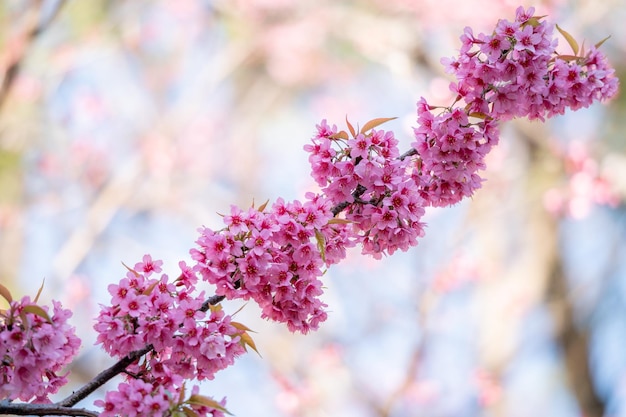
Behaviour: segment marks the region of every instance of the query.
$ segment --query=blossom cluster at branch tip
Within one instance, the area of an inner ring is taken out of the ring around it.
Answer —
[[[144,413],[128,414],[130,400],[140,398],[143,404],[150,403],[154,410],[169,409],[179,399],[171,393],[181,391],[185,379],[207,380],[213,379],[216,372],[233,364],[236,357],[245,352],[245,343],[241,340],[245,331],[216,305],[204,310],[203,305],[206,299],[205,293],[196,291],[197,276],[184,262],[180,262],[181,273],[177,279],[171,281],[166,274],[155,275],[161,272],[162,261],[156,261],[146,254],[142,261],[136,264],[119,283],[109,285],[108,290],[112,297],[110,306],[102,306],[94,327],[98,334],[97,341],[112,356],[124,357],[132,352],[151,346],[151,350],[140,363],[134,363],[127,368],[127,381],[119,385],[117,390],[108,391],[104,400],[97,403],[105,409],[105,415],[162,415],[147,407]]]
[[[40,307],[28,297],[24,297],[20,301],[12,300],[7,311],[0,311],[0,399],[31,401],[42,403],[50,403],[48,396],[57,392],[59,388],[67,383],[66,374],[60,374],[76,355],[80,346],[80,340],[75,334],[75,328],[67,322],[72,315],[71,311],[62,308],[59,302],[53,301],[52,316],[47,306]]]
[[[457,99],[464,103],[468,113],[482,113],[498,120],[506,120],[517,117],[541,120],[562,113],[567,109],[575,110],[592,105],[593,101],[610,99],[616,94],[619,82],[605,57],[595,45],[586,52],[580,49],[570,34],[559,28],[574,50],[574,55],[565,55],[557,52],[558,39],[553,37],[554,25],[534,15],[534,7],[524,10],[521,6],[516,12],[515,21],[500,20],[492,34],[473,34],[472,28],[466,28],[461,38],[462,46],[458,57],[441,59],[447,70],[458,80],[450,85],[451,90],[457,94]]]

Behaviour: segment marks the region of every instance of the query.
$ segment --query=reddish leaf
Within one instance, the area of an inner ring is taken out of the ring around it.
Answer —
[[[200,405],[210,407],[230,415],[233,415],[218,402],[212,399],[198,394],[195,394],[190,396],[190,397],[186,402],[192,405]]]
[[[346,123],[347,125],[349,130],[353,137],[356,137],[356,132],[353,126],[348,120],[347,115],[346,116]]]
[[[139,277],[141,275],[138,272],[133,269],[129,267],[123,262],[122,261],[122,265],[129,271],[135,275],[135,277]]]
[[[259,356],[261,356],[255,344],[255,343],[251,337],[247,332],[244,332],[239,335],[240,337],[240,341],[245,350],[246,346],[246,345],[251,347]]]
[[[238,322],[231,321],[230,324],[234,327],[244,332],[248,331],[255,332],[243,324]]]
[[[159,281],[155,281],[145,289],[142,293],[144,295],[150,295],[154,289],[159,283]]]
[[[362,128],[360,132],[360,133],[364,133],[382,124],[395,119],[398,117],[392,117],[390,118],[378,118],[368,121]]]
[[[269,202],[269,198],[267,201],[260,206],[259,206],[258,210],[259,212],[263,212],[267,206]]]
[[[482,119],[484,120],[490,118],[486,113],[480,112],[471,112],[473,113],[469,113],[468,116],[471,117]]]
[[[328,137],[331,139],[341,139],[348,140],[349,138],[348,133],[342,130]]]
[[[337,218],[333,218],[328,221],[328,224],[350,224],[354,222],[347,219]]]

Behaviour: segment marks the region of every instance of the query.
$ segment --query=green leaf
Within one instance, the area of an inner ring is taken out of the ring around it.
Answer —
[[[611,35],[608,36],[600,41],[594,45],[597,49],[598,48],[605,42],[610,38],[611,38]]]
[[[35,299],[34,297],[34,301],[36,304],[40,296],[44,286],[45,282],[45,277],[42,282],[42,284],[39,289],[37,293]]]
[[[353,137],[356,137],[356,132],[353,126],[348,120],[347,115],[346,116],[346,123],[350,132]]]
[[[48,314],[44,309],[37,305],[31,304],[32,305],[27,305],[23,307],[23,311],[27,313],[33,314],[41,317],[50,323],[52,323],[52,321]]]
[[[362,128],[360,132],[360,133],[364,133],[382,124],[395,119],[398,117],[392,117],[390,118],[378,118],[368,121]]]
[[[6,287],[1,284],[0,285],[0,295],[10,303],[14,300],[13,299],[10,292]]]
[[[326,244],[324,235],[317,229],[315,229],[315,236],[317,243],[317,247],[320,253],[323,262],[326,262],[325,255],[325,244]]]
[[[216,401],[208,397],[196,394],[192,394],[186,402],[192,405],[200,405],[210,407],[214,409],[218,410],[229,415],[233,415],[224,407]]]
[[[556,27],[557,29],[566,40],[572,49],[574,53],[574,55],[578,55],[579,49],[578,43],[576,41],[572,36],[571,34],[561,28],[560,28],[557,23]]]

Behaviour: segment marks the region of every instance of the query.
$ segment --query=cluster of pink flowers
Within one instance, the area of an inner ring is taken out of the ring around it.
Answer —
[[[80,341],[75,334],[75,329],[66,322],[72,314],[69,310],[63,309],[59,302],[53,301],[53,315],[49,315],[47,306],[40,307],[27,296],[18,301],[11,300],[9,310],[0,311],[0,398],[17,399],[42,403],[49,402],[48,395],[55,393],[67,382],[66,374],[58,375],[71,361],[79,349]]]
[[[202,227],[197,243],[199,249],[192,249],[191,254],[197,263],[195,268],[204,279],[217,287],[216,294],[231,299],[238,298],[246,300],[252,298],[262,308],[262,317],[286,323],[290,330],[305,333],[318,327],[319,323],[326,319],[325,304],[318,298],[322,293],[322,284],[319,278],[324,273],[324,267],[337,262],[345,256],[345,248],[349,243],[344,225],[329,223],[332,218],[330,201],[317,195],[307,194],[308,200],[303,203],[299,201],[287,202],[280,199],[266,212],[264,206],[244,211],[232,205],[230,215],[224,216],[225,228],[218,231]]]
[[[418,126],[415,130],[415,141],[412,145],[419,155],[418,168],[414,175],[424,199],[434,206],[447,206],[458,202],[480,188],[482,180],[476,172],[485,168],[484,157],[498,141],[498,121],[519,117],[542,119],[564,113],[566,108],[577,109],[588,106],[595,100],[603,100],[612,97],[617,91],[618,81],[604,56],[594,47],[584,56],[559,55],[555,50],[558,41],[553,37],[553,26],[535,16],[533,7],[526,10],[520,7],[513,22],[501,19],[491,35],[473,34],[472,28],[466,28],[461,38],[462,46],[458,58],[442,59],[447,70],[458,79],[449,86],[457,95],[453,106],[442,108],[430,106],[423,97],[418,103]],[[579,46],[562,30],[576,54]],[[438,108],[440,113],[432,114]]]
[[[479,118],[474,122],[470,121],[470,115],[463,109],[458,107],[446,110],[436,115],[432,113],[434,109],[422,98],[418,103],[418,120],[419,126],[414,129],[415,141],[411,144],[420,157],[413,172],[413,179],[418,186],[420,195],[432,206],[439,207],[455,204],[465,197],[470,196],[482,185],[482,179],[476,172],[485,168],[484,158],[499,139],[499,135],[496,121],[489,118]]]
[[[553,25],[534,15],[534,7],[525,10],[521,7],[516,10],[515,21],[500,20],[492,34],[479,34],[475,36],[469,27],[461,37],[462,46],[458,57],[442,60],[448,72],[454,74],[458,81],[451,84],[452,91],[458,94],[457,100],[464,100],[468,113],[481,113],[498,120],[505,120],[517,117],[543,120],[556,114],[563,114],[566,108],[577,109],[591,105],[594,100],[602,100],[612,97],[617,91],[618,81],[606,58],[595,46],[586,54],[578,50],[578,46],[568,34],[561,30],[573,49],[575,55],[562,55],[556,52],[558,40],[553,37]]]
[[[206,298],[204,291],[195,295],[195,285],[198,279],[194,272],[181,261],[181,275],[171,283],[166,273],[157,278],[151,278],[152,274],[161,272],[162,261],[156,261],[146,254],[141,262],[136,264],[118,284],[111,284],[108,289],[112,297],[110,306],[102,306],[94,328],[98,333],[97,342],[112,356],[124,357],[132,352],[149,346],[153,348],[142,363],[130,365],[127,369],[130,382],[120,385],[117,391],[109,391],[101,404],[112,415],[126,413],[119,407],[128,407],[127,402],[116,401],[121,396],[150,396],[152,407],[164,407],[166,401],[172,401],[172,396],[164,396],[164,392],[172,393],[180,390],[185,379],[213,379],[216,372],[232,364],[237,356],[245,352],[245,345],[241,340],[242,330],[219,307],[204,305]]]
[[[102,407],[101,417],[124,415],[159,416],[165,416],[179,396],[173,396],[174,393],[167,392],[163,385],[156,386],[140,379],[131,379],[127,382],[119,383],[117,391],[109,391],[106,396],[106,400],[99,400],[95,401],[95,405]]]
[[[213,417],[225,417],[225,399],[219,402],[209,398],[198,395],[198,387],[195,386],[189,398],[185,399],[185,393],[183,385],[173,386],[165,386],[147,382],[138,378],[134,378],[119,384],[117,391],[108,391],[105,400],[96,400],[94,404],[104,409],[99,415],[103,417],[132,416],[155,417],[164,417],[178,415],[187,415]]]
[[[420,196],[416,183],[411,177],[409,166],[410,158],[400,158],[398,143],[392,132],[371,129],[367,126],[380,124],[386,119],[380,119],[367,123],[360,132],[356,132],[352,126],[348,124],[351,136],[345,131],[338,132],[336,126],[329,126],[324,119],[317,127],[317,133],[312,139],[312,144],[305,145],[304,149],[310,153],[309,160],[312,170],[312,175],[325,194],[336,207],[345,205],[344,215],[354,242],[362,245],[362,253],[379,258],[384,254],[392,254],[399,249],[404,251],[417,243],[417,239],[423,235],[423,224],[419,222],[424,212],[424,202]]]

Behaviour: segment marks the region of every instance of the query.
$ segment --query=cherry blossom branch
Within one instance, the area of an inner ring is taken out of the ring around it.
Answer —
[[[71,395],[56,404],[57,407],[71,407],[92,393],[101,386],[117,375],[121,373],[130,365],[152,350],[154,348],[151,344],[142,349],[132,352],[120,360],[112,366],[99,373],[97,376]]]
[[[127,367],[149,352],[154,349],[152,345],[148,345],[142,349],[132,352],[110,367],[100,373],[77,391],[63,400],[57,403],[57,406],[66,407],[71,407],[92,393],[101,386],[117,375],[125,371]],[[215,295],[210,297],[205,301],[200,309],[202,311],[207,311],[211,305],[216,305],[226,298],[223,296]],[[3,410],[0,406],[0,412]]]
[[[37,404],[21,403],[13,404],[6,400],[0,402],[0,414],[27,415],[33,415],[44,416],[48,415],[67,416],[75,416],[96,417],[100,415],[96,412],[82,408],[76,408],[60,406],[56,404]]]

